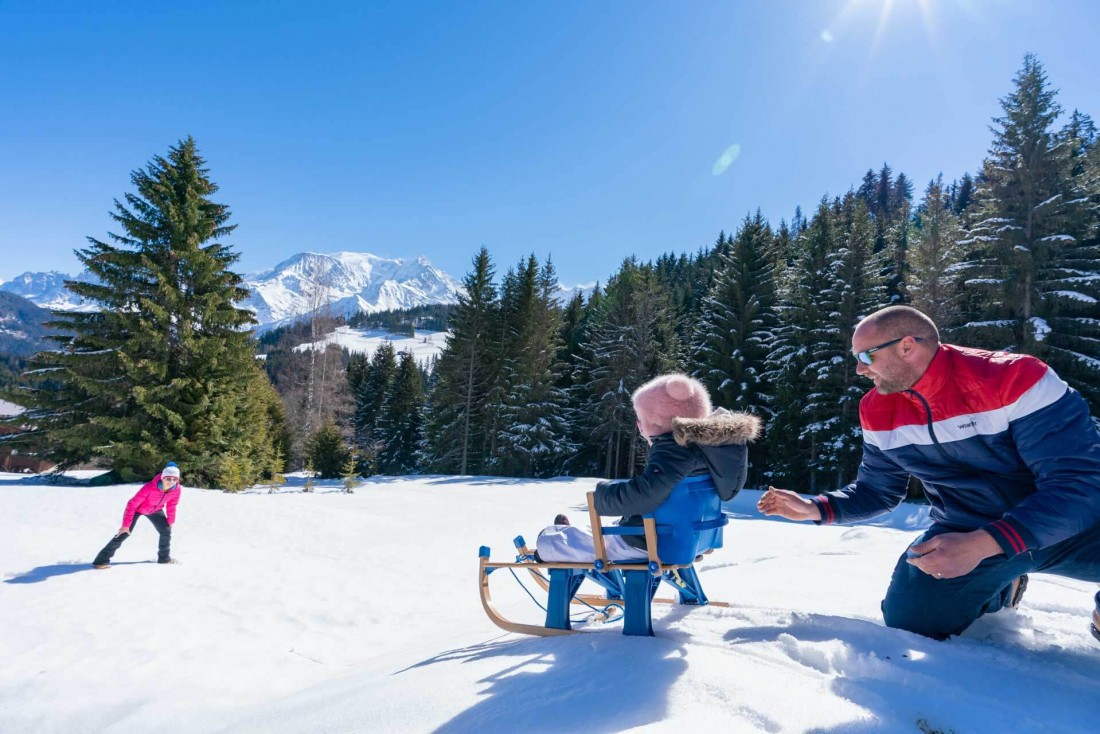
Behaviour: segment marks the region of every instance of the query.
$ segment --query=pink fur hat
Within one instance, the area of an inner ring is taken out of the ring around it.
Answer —
[[[677,373],[660,376],[644,384],[634,392],[632,397],[634,409],[639,421],[641,433],[648,438],[671,432],[673,418],[704,418],[712,412],[710,397],[705,387],[697,380],[686,375]]]

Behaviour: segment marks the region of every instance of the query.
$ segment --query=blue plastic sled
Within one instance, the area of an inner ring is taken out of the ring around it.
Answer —
[[[643,516],[643,527],[602,526],[594,507],[594,493],[587,494],[596,558],[593,563],[536,562],[521,536],[514,540],[518,552],[515,562],[494,562],[489,560],[490,548],[483,546],[479,549],[481,600],[487,615],[497,626],[509,631],[542,636],[573,634],[570,605],[584,605],[596,612],[595,619],[602,621],[623,616],[625,635],[653,636],[651,603],[727,606],[724,602],[708,601],[693,565],[702,555],[722,547],[723,529],[728,522],[710,475],[686,477],[677,484],[669,498],[653,514]],[[547,596],[545,625],[522,624],[505,619],[493,605],[488,586],[488,575],[501,568],[526,568]],[[608,561],[603,536],[612,535],[645,535],[649,557],[647,561]],[[604,589],[604,596],[578,594],[581,585],[587,578]],[[677,590],[678,600],[654,597],[662,581]]]

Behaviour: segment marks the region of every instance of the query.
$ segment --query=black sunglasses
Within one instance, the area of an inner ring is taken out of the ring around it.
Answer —
[[[898,343],[907,337],[902,336],[869,349],[858,352],[854,354],[856,360],[866,365],[871,365],[873,361],[871,355],[876,352]],[[925,341],[920,337],[912,337],[915,341],[920,342]]]

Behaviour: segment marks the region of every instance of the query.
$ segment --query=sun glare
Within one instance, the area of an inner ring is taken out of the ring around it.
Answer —
[[[842,36],[845,29],[858,18],[866,18],[869,13],[877,13],[877,20],[871,46],[872,55],[877,53],[895,12],[916,7],[920,15],[927,39],[932,45],[936,45],[937,35],[935,9],[935,0],[849,0],[838,14],[820,34],[821,40],[826,43],[831,43]]]

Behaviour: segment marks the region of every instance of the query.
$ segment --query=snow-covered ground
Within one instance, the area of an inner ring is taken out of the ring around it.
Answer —
[[[477,546],[491,545],[494,559],[509,559],[514,534],[530,539],[560,510],[582,522],[582,498],[595,479],[540,481],[462,477],[378,478],[346,495],[333,486],[302,494],[300,477],[274,495],[263,488],[236,495],[185,488],[172,545],[181,565],[155,565],[156,532],[143,520],[106,571],[91,570],[90,559],[112,534],[136,485],[100,488],[46,484],[35,478],[0,474],[0,733],[67,732],[610,732],[626,730],[756,732],[1090,732],[1100,719],[1100,648],[1086,630],[1095,585],[1036,575],[1020,610],[1000,612],[980,621],[963,637],[940,643],[881,626],[878,604],[892,565],[925,520],[922,508],[908,506],[876,526],[818,527],[764,519],[752,509],[759,493],[745,490],[735,501],[725,546],[699,567],[708,596],[730,602],[731,608],[654,607],[657,638],[627,638],[611,623],[571,637],[537,638],[504,633],[485,618],[477,595]],[[507,572],[492,575],[494,599],[517,620],[538,622],[542,615]]]
[[[392,343],[396,353],[410,352],[419,364],[427,364],[442,352],[449,332],[438,332],[418,331],[414,337],[393,334],[384,330],[372,330],[341,326],[321,340],[297,346],[294,351],[303,351],[333,344],[337,345],[353,353],[365,354],[370,358],[383,342],[388,341]]]
[[[8,417],[18,415],[24,412],[24,408],[4,400],[0,400],[0,417]]]

